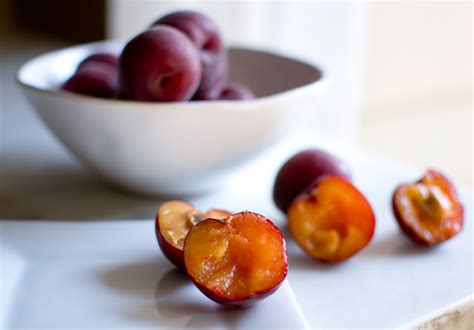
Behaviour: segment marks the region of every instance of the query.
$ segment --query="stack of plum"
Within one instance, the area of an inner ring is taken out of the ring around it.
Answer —
[[[194,11],[178,11],[162,17],[154,22],[149,29],[136,36],[126,44],[121,54],[101,53],[92,54],[81,61],[75,72],[62,86],[63,90],[80,94],[105,98],[117,98],[129,100],[160,102],[174,102],[194,100],[242,100],[254,98],[253,93],[244,85],[228,81],[228,54],[217,26],[209,17]]]

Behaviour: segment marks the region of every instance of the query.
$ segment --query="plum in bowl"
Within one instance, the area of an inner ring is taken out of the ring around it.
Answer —
[[[44,54],[29,61],[20,68],[17,78],[28,100],[48,127],[67,148],[87,167],[105,179],[123,188],[150,195],[184,195],[206,191],[217,186],[244,162],[263,150],[296,127],[304,109],[313,108],[319,97],[323,85],[322,72],[319,67],[297,60],[264,51],[230,47],[229,52],[230,80],[239,82],[249,87],[255,93],[256,99],[236,101],[149,102],[99,98],[60,91],[60,86],[71,76],[78,64],[89,55],[102,52],[119,54],[125,43],[120,41],[103,41],[68,48]]]

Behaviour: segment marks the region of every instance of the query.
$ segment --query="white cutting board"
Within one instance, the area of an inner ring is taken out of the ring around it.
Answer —
[[[162,329],[187,327],[192,328],[247,329],[251,327],[261,328],[275,321],[278,328],[305,328],[306,324],[287,281],[283,282],[281,288],[272,296],[254,308],[237,310],[222,308],[208,299],[197,290],[184,274],[174,268],[158,251],[151,221],[96,222],[92,223],[67,223],[63,222],[37,223],[21,222],[1,222],[2,294],[2,329],[31,328],[58,329],[81,328],[120,328],[131,329],[154,328]]]
[[[347,262],[336,265],[321,264],[305,256],[287,235],[290,268],[288,280],[275,295],[252,308],[239,311],[222,310],[199,293],[163,259],[156,245],[152,219],[99,222],[46,222],[2,221],[0,241],[2,256],[2,321],[5,328],[42,326],[48,328],[88,327],[103,328],[199,327],[240,328],[284,327],[289,328],[319,327],[360,328],[403,327],[460,301],[473,300],[473,255],[472,190],[460,189],[465,208],[465,228],[458,237],[434,249],[419,248],[406,239],[398,230],[390,208],[391,193],[397,184],[416,179],[421,171],[379,159],[360,152],[326,144],[349,161],[354,171],[355,183],[366,195],[374,207],[377,218],[376,234],[369,247]],[[272,205],[271,188],[275,172],[283,160],[296,151],[314,144],[304,137],[293,137],[261,156],[256,163],[248,166],[227,186],[209,195],[189,199],[202,209],[217,207],[237,211],[246,209],[263,213],[286,231],[284,216]]]

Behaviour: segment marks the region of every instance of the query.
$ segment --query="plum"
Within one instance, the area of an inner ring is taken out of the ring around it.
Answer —
[[[273,192],[273,199],[277,207],[282,211],[286,213],[288,208],[296,197],[312,184],[315,180],[324,175],[335,175],[350,180],[351,176],[348,166],[343,161],[323,150],[317,149],[310,149],[299,152],[292,157],[282,166],[277,175],[275,180]]]
[[[252,91],[243,85],[242,84],[234,83],[228,83],[221,91],[218,99],[223,100],[245,100],[252,99],[255,97]]]
[[[421,179],[414,183],[410,184],[403,184],[397,187],[393,194],[392,201],[393,212],[398,223],[403,232],[416,243],[427,246],[432,246],[444,242],[458,234],[462,230],[464,219],[464,208],[451,181],[445,176],[439,172],[434,170],[430,170],[425,173]]]
[[[195,94],[201,79],[201,65],[198,51],[188,37],[180,31],[172,27],[161,25],[155,25],[154,27],[138,35],[127,43],[120,56],[119,63],[119,81],[124,98],[145,101],[187,101]]]
[[[217,99],[220,91],[227,79],[228,73],[228,56],[221,37],[219,29],[212,19],[201,13],[189,10],[184,10],[171,13],[162,17],[153,23],[152,27],[158,24],[171,26],[181,31],[189,37],[197,48],[199,52],[202,66],[202,76],[199,87],[193,99],[200,100],[208,100]]]
[[[217,59],[215,65],[212,70],[214,70],[213,79],[207,78],[202,79],[199,87],[192,99],[197,101],[202,100],[217,100],[221,93],[227,82],[228,73],[228,69],[227,56],[223,55]]]
[[[79,94],[104,98],[113,98],[119,95],[119,91],[118,74],[116,68],[107,64],[94,62],[90,62],[77,71],[62,85],[61,89],[67,91]]]
[[[184,271],[184,256],[183,247],[185,239],[189,231],[192,226],[207,218],[224,219],[232,214],[222,210],[212,209],[204,213],[197,210],[194,206],[187,202],[179,200],[172,200],[161,205],[157,214],[155,224],[155,231],[159,246],[165,256],[180,269]]]
[[[270,220],[259,214],[247,211],[231,215],[226,220],[207,219],[192,227],[186,238],[184,248],[184,260],[187,273],[199,290],[212,300],[223,305],[242,307],[251,305],[275,292],[286,277],[288,270],[286,247],[283,234]]]
[[[367,246],[373,236],[375,228],[375,216],[371,206],[364,196],[349,182],[338,176],[323,176],[316,181],[308,191],[293,201],[288,211],[288,226],[291,235],[301,248],[312,257],[319,260],[329,262],[339,262],[349,258]]]
[[[118,64],[119,58],[117,55],[109,53],[95,53],[90,55],[85,58],[78,64],[77,69],[78,70],[86,66],[91,63],[101,63],[108,64],[116,68],[118,67]]]

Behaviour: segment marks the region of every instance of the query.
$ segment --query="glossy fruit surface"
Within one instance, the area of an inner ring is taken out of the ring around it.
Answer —
[[[169,26],[157,25],[152,28],[140,34],[127,43],[120,57],[119,64],[119,77],[121,89],[125,98],[144,101],[187,101],[194,95],[201,79],[201,66],[198,51],[188,37],[178,30]]]
[[[371,241],[375,228],[375,215],[368,201],[351,183],[337,176],[324,176],[317,181],[310,190],[299,197],[291,204],[287,214],[290,234],[305,252],[315,259],[328,262],[339,262],[347,259],[363,249]]]
[[[226,211],[213,209],[204,213],[197,210],[194,206],[187,202],[179,200],[174,200],[163,203],[158,211],[155,224],[155,232],[160,247],[164,255],[174,264],[180,269],[184,269],[184,260],[183,247],[185,239],[191,227],[207,218],[223,219],[229,217],[230,213]]]
[[[107,64],[99,63],[88,63],[79,70],[74,73],[62,86],[61,89],[67,91],[79,94],[104,98],[113,98],[118,96],[119,92],[119,88],[117,72],[116,68]]]
[[[181,31],[189,37],[198,50],[202,66],[202,78],[197,91],[193,99],[200,100],[208,100],[217,99],[219,91],[223,86],[227,79],[228,73],[228,63],[227,54],[221,36],[219,29],[213,20],[208,16],[198,12],[190,10],[183,10],[174,12],[164,16],[156,21],[152,26],[158,24],[171,26]]]
[[[220,304],[241,307],[251,305],[273,293],[286,277],[288,269],[285,241],[282,233],[271,221],[259,214],[251,212],[242,212],[232,215],[224,220],[207,219],[192,227],[186,239],[184,250],[184,258],[187,273],[199,289],[209,298]]]
[[[454,186],[449,179],[442,174],[433,170],[428,170],[420,180],[412,184],[405,184],[398,186],[393,195],[392,200],[393,212],[398,223],[405,234],[417,243],[430,246],[439,244],[451,238],[460,232],[463,226],[464,216],[464,210]]]
[[[306,189],[316,180],[323,175],[334,175],[339,176],[347,180],[351,179],[349,168],[346,163],[336,157],[325,151],[320,149],[309,149],[300,152],[291,157],[281,168],[278,173],[275,180],[273,192],[273,199],[277,207],[282,211],[286,213],[293,200]]]
[[[118,66],[119,57],[117,55],[109,53],[95,53],[91,55],[90,55],[85,58],[79,63],[77,68],[78,70],[90,63],[103,63],[108,64],[114,67]]]

